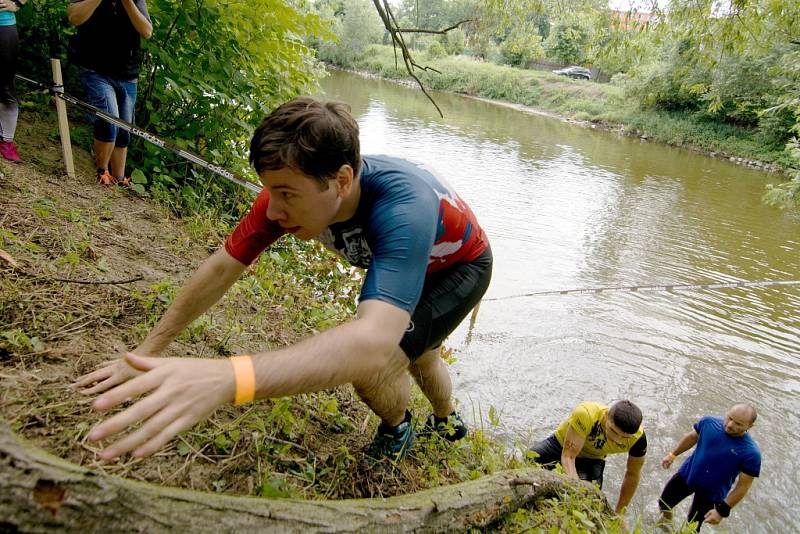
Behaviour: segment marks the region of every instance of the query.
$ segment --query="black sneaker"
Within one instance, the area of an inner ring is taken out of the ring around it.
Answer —
[[[412,426],[411,413],[407,410],[404,419],[399,425],[390,428],[383,423],[379,425],[375,438],[368,448],[366,454],[371,457],[378,460],[386,458],[397,461],[403,458],[413,445],[416,436]]]
[[[422,431],[427,434],[431,434],[435,432],[448,441],[455,442],[465,437],[468,433],[468,429],[458,413],[454,411],[450,416],[443,418],[436,417],[432,414],[427,418]]]

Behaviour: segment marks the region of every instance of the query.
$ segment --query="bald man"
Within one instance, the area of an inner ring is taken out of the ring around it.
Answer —
[[[659,507],[665,520],[672,521],[672,510],[677,504],[690,495],[694,496],[687,518],[689,522],[697,522],[698,531],[704,522],[718,525],[746,495],[754,479],[760,475],[761,454],[757,444],[748,433],[757,418],[757,411],[752,405],[743,403],[732,406],[723,417],[705,416],[695,424],[692,431],[683,436],[674,449],[662,459],[662,468],[669,469],[676,457],[694,447],[694,452],[681,466],[679,470],[666,484],[659,499]]]

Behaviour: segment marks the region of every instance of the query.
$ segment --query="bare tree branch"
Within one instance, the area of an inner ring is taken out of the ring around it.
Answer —
[[[476,19],[466,19],[461,21],[450,27],[440,30],[433,30],[413,28],[397,28],[396,31],[400,33],[416,33],[439,34],[445,34],[459,27],[460,25],[471,22],[476,22]]]
[[[443,117],[443,113],[438,105],[428,92],[413,70],[416,69],[440,73],[440,71],[428,66],[422,66],[415,62],[407,46],[403,37],[403,33],[420,33],[443,34],[456,28],[468,20],[462,21],[455,25],[442,30],[400,29],[387,0],[373,0],[373,3],[386,29],[390,34],[395,52],[395,57],[397,62],[397,47],[401,51],[404,64],[408,73],[416,82],[422,91],[434,106],[441,117]]]

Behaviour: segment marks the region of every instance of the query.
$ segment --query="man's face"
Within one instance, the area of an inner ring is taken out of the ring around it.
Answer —
[[[620,446],[624,440],[631,437],[633,435],[623,431],[618,427],[614,423],[610,415],[606,417],[605,430],[606,437],[612,442]]]
[[[278,170],[264,170],[260,176],[261,181],[270,194],[269,206],[267,212],[268,219],[275,221],[298,239],[309,240],[321,234],[335,219],[341,203],[336,180],[330,180],[328,190],[321,191],[317,180],[289,167]]]
[[[724,418],[724,429],[727,434],[734,437],[739,437],[745,434],[752,425],[752,414],[747,410],[743,409],[731,408],[726,414]]]

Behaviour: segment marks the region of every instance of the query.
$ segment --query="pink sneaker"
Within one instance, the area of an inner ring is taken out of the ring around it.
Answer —
[[[0,141],[0,155],[7,160],[14,162],[22,162],[18,152],[16,144],[12,141]]]

